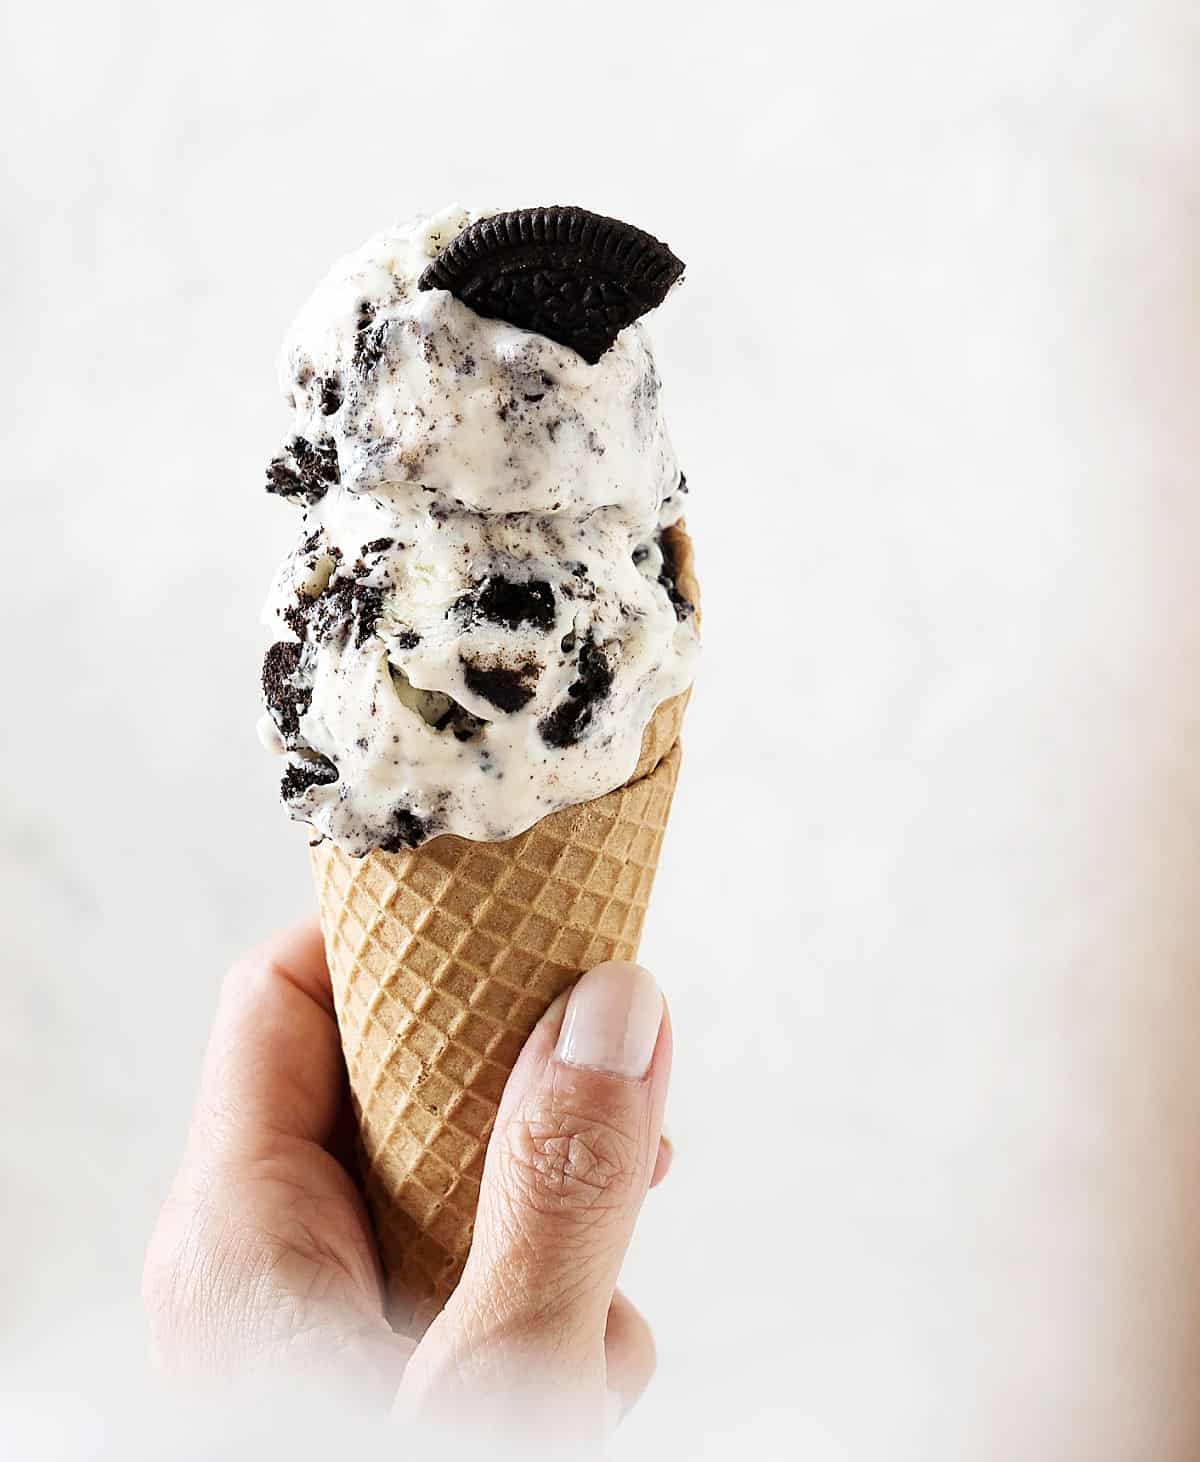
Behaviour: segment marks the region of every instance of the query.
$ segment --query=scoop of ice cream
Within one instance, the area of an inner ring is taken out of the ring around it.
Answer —
[[[654,360],[642,325],[627,327],[594,365],[564,345],[475,313],[446,291],[418,289],[419,274],[471,218],[458,209],[379,236],[336,267],[302,312],[285,345],[282,375],[296,415],[292,437],[268,470],[268,487],[303,506],[301,538],[277,574],[265,613],[276,637],[264,663],[265,741],[289,756],[282,793],[294,812],[352,854],[410,846],[447,831],[482,841],[509,838],[556,809],[605,794],[632,775],[646,724],[658,705],[690,684],[697,645],[693,614],[674,583],[667,526],[678,518],[685,489],[663,423]]]
[[[341,480],[351,492],[384,492],[399,505],[421,493],[446,507],[481,512],[585,513],[600,507],[624,507],[643,518],[679,477],[659,404],[659,381],[646,334],[640,323],[629,327],[594,366],[567,345],[476,313],[445,289],[420,289],[418,279],[430,261],[472,218],[464,209],[453,209],[435,217],[379,235],[336,265],[305,306],[286,339],[281,359],[281,384],[294,409],[294,436],[308,452],[336,450]]]

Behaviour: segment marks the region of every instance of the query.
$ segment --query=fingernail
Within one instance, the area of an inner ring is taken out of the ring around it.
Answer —
[[[582,977],[571,992],[556,1049],[558,1059],[570,1065],[598,1070],[629,1079],[640,1079],[647,1075],[662,1020],[663,1003],[661,993],[652,976],[638,965],[626,962],[612,962],[595,967]]]

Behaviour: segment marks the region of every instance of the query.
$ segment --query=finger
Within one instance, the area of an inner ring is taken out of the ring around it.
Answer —
[[[342,1097],[344,1069],[320,929],[312,921],[270,939],[235,963],[224,980],[202,1073],[191,1138],[213,1156],[244,1155],[284,1136],[325,1144],[333,1129]]]
[[[674,1155],[674,1145],[664,1133],[660,1138],[658,1151],[653,1172],[649,1186],[653,1188],[659,1185],[667,1176],[672,1166]]]
[[[605,1336],[605,1352],[608,1390],[615,1403],[611,1420],[614,1426],[634,1406],[653,1376],[656,1364],[656,1350],[651,1329],[642,1315],[619,1289],[614,1295],[608,1315]]]
[[[663,999],[652,977],[637,965],[613,961],[583,975],[563,1007],[552,1008],[525,1046],[506,1086],[485,1163],[474,1242],[457,1300],[460,1311],[486,1315],[489,1323],[561,1347],[566,1335],[586,1345],[602,1337],[619,1270],[656,1163],[670,1062],[670,1030]]]

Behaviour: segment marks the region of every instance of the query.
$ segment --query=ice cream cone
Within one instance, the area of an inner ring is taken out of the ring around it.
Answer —
[[[661,704],[646,729],[635,774],[625,785],[598,799],[554,813],[506,843],[480,843],[443,835],[412,851],[350,857],[328,840],[312,848],[312,862],[340,1031],[360,1133],[363,1180],[386,1275],[391,1318],[400,1328],[415,1332],[433,1316],[456,1286],[470,1245],[485,1150],[505,1082],[520,1049],[543,1012],[583,971],[609,959],[630,959],[636,954],[680,764],[679,733],[688,698],[687,692]],[[697,598],[689,541],[681,525],[670,530],[679,590],[694,604]]]

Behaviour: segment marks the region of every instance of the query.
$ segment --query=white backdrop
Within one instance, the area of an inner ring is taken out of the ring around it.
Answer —
[[[1185,1459],[1200,1448],[1200,1012],[1197,416],[1200,24],[1191,0],[792,4],[501,3],[43,4],[3,21],[2,492],[5,697],[1,905],[7,957],[0,1042],[3,1409],[27,1456],[104,1456],[114,1396],[136,1385],[139,1256],[179,1144],[218,977],[234,951],[309,905],[304,843],[275,804],[276,767],[255,743],[260,601],[295,520],[260,484],[285,427],[272,361],[289,316],[334,257],[392,218],[451,201],[580,202],[658,232],[688,261],[688,280],[655,327],[706,594],[706,659],[687,730],[685,771],[643,951],[671,998],[678,1054],[669,1115],[678,1165],[647,1206],[626,1283],[658,1328],[661,1375],[617,1453],[824,1459]]]

